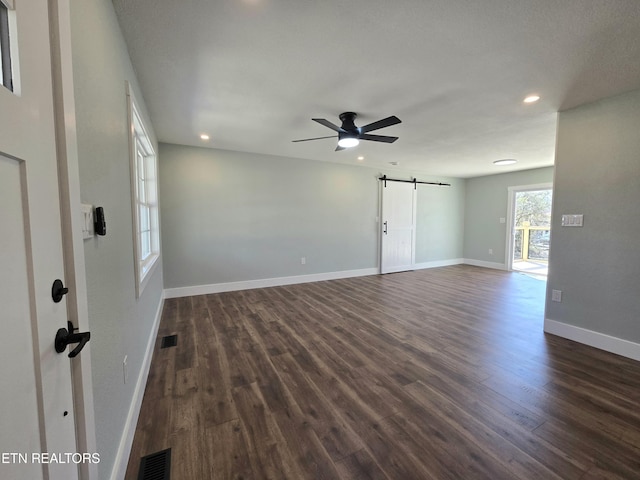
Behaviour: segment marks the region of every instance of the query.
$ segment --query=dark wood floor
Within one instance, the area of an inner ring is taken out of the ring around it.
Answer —
[[[543,333],[544,282],[524,275],[467,266],[456,266],[428,270],[167,300],[164,311],[126,478],[136,480],[140,457],[167,448],[172,448],[172,480],[285,479],[395,479],[640,479],[640,363]],[[160,336],[178,334],[178,346],[160,350]]]

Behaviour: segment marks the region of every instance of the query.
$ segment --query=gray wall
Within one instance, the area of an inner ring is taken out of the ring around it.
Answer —
[[[424,174],[416,174],[417,179],[425,181],[440,181],[451,184],[451,187],[445,187],[426,185],[418,185],[416,216],[416,264],[448,260],[462,259],[465,206],[465,191],[466,181],[462,179],[427,178]]]
[[[559,120],[552,227],[553,233],[551,246],[546,318],[636,342],[640,342],[640,294],[638,289],[640,284],[640,153],[640,90],[560,113]],[[561,227],[561,214],[584,214],[584,228]],[[550,289],[563,290],[562,303],[550,302]]]
[[[170,288],[373,268],[378,267],[378,247],[379,183],[376,179],[382,172],[372,168],[220,150],[160,144],[160,188],[163,250],[166,288]],[[459,235],[463,226],[464,180],[438,179],[455,183],[451,188],[421,186],[419,193],[417,247],[417,262],[460,258],[462,251]],[[306,264],[301,266],[300,257],[306,257]]]
[[[107,236],[84,241],[91,339],[91,349],[97,442],[100,455],[99,474],[102,479],[109,478],[123,431],[155,315],[161,299],[163,284],[161,264],[157,269],[139,300],[135,299],[135,291],[127,116],[125,90],[125,79],[132,83],[139,103],[142,99],[110,0],[72,2],[72,40],[81,190],[82,202],[104,207],[107,225]],[[129,382],[125,385],[123,381],[123,357],[128,354]]]
[[[507,223],[500,223],[501,217],[506,219],[508,204],[508,188],[514,186],[522,186],[553,182],[554,167],[543,168],[467,179],[466,186],[465,220],[464,225],[464,258],[484,262],[500,264],[505,267],[506,249],[506,231]],[[488,253],[489,249],[493,249],[493,256]]]

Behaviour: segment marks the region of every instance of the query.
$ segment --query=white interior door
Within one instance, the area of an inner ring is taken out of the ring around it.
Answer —
[[[0,311],[3,339],[0,355],[0,406],[0,450],[3,456],[0,465],[0,479],[37,479],[66,480],[78,478],[76,447],[70,361],[66,353],[58,354],[53,347],[57,330],[67,326],[66,300],[54,304],[51,291],[55,278],[64,279],[52,89],[48,10],[48,2],[43,0],[16,0],[12,16],[12,62],[14,77],[14,93],[0,85]]]
[[[410,183],[387,181],[382,181],[382,219],[381,246],[381,273],[388,273],[412,270],[415,263],[415,235],[416,213],[416,192],[414,184]]]

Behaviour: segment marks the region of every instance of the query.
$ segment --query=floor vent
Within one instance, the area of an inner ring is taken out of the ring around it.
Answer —
[[[166,336],[162,338],[161,348],[164,348],[173,347],[177,345],[177,335],[169,335],[171,336]]]
[[[171,449],[167,449],[162,451],[151,454],[141,458],[138,480],[170,480],[171,453]]]

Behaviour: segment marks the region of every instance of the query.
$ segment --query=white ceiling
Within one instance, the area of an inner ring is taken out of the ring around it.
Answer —
[[[640,87],[640,0],[268,0],[113,0],[158,140],[173,143],[387,168],[390,161],[400,162],[400,168],[432,175],[468,177],[553,165],[557,111]],[[334,132],[310,120],[321,117],[339,125],[338,115],[345,110],[357,112],[359,126],[396,114],[403,123],[371,133],[401,137],[394,144],[363,142],[355,148],[335,153],[336,139],[296,143],[291,140],[329,135]],[[509,167],[495,167],[493,160],[516,157],[518,163]],[[537,104],[525,105],[521,100],[532,92],[543,97]],[[210,133],[211,141],[202,142],[200,133]]]

